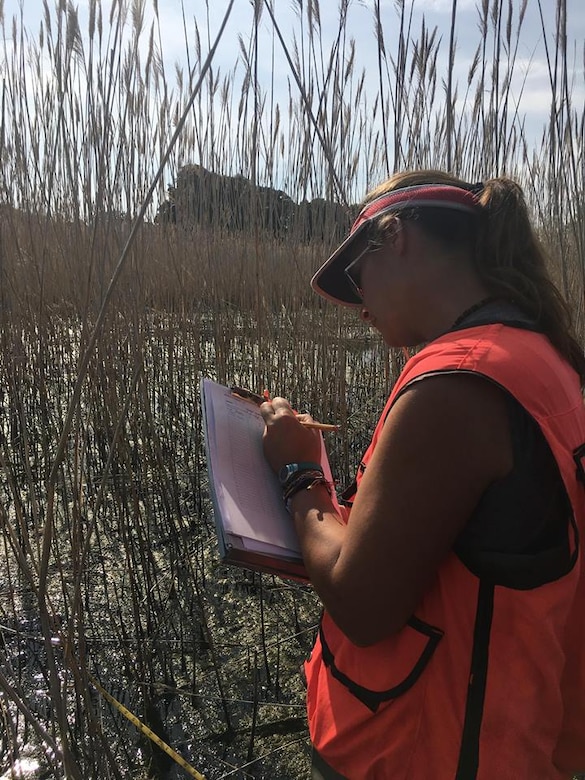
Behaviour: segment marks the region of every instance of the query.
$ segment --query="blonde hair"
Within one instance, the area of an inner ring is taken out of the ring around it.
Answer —
[[[576,370],[585,386],[585,356],[573,333],[570,309],[548,273],[546,255],[533,228],[521,187],[514,181],[505,177],[492,178],[479,185],[473,185],[445,172],[432,170],[421,170],[397,173],[367,194],[365,204],[382,195],[400,188],[428,184],[441,184],[454,186],[473,191],[482,207],[477,217],[453,209],[405,207],[403,211],[381,217],[376,226],[373,240],[382,240],[395,225],[396,216],[406,219],[416,219],[417,225],[431,237],[453,248],[466,245],[470,251],[476,272],[490,294],[514,303],[527,315]]]

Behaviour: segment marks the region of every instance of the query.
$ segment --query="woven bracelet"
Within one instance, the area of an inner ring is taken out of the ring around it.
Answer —
[[[297,480],[293,485],[291,485],[283,495],[284,500],[287,507],[292,497],[303,490],[310,490],[317,485],[325,485],[330,496],[332,488],[330,482],[322,475],[324,474],[310,475],[305,473],[302,479]]]
[[[313,469],[305,469],[292,476],[282,487],[285,500],[297,490],[297,486],[310,482],[316,479],[323,478],[324,476],[323,471],[319,468],[315,468]]]

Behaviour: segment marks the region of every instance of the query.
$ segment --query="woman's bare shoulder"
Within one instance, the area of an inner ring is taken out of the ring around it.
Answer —
[[[506,391],[488,378],[467,372],[451,372],[427,376],[414,382],[405,389],[390,411],[385,426],[386,432],[382,438],[392,450],[419,448],[420,454],[428,448],[450,459],[452,464],[459,463],[464,474],[467,470],[466,464],[483,470],[488,481],[502,477],[509,472],[513,465]]]

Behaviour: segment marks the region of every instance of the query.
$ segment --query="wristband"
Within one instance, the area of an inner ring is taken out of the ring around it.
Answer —
[[[283,497],[287,509],[291,508],[289,507],[290,501],[294,495],[304,490],[310,490],[317,485],[324,485],[327,489],[329,496],[332,494],[332,487],[330,482],[326,479],[322,473],[314,472],[316,473],[305,473],[297,480],[284,492]]]
[[[303,489],[300,486],[304,484],[308,484],[317,479],[324,479],[323,472],[319,469],[307,469],[293,476],[293,478],[289,479],[283,489],[283,495],[286,501],[287,497],[299,489]]]
[[[284,465],[280,470],[278,474],[280,485],[284,492],[286,492],[289,486],[298,478],[303,474],[316,472],[321,475],[323,475],[323,469],[319,463],[311,462],[295,462]]]

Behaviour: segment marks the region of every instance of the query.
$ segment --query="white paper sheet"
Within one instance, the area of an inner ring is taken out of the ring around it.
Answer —
[[[211,479],[214,484],[217,507],[224,530],[229,534],[241,537],[245,548],[271,552],[265,545],[281,548],[299,554],[300,549],[292,521],[284,506],[278,481],[264,457],[262,447],[263,420],[257,406],[233,396],[228,388],[204,378],[201,388],[207,418],[206,429],[206,441]]]

